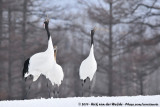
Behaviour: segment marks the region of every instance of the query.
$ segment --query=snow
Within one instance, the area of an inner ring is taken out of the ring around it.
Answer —
[[[160,95],[155,95],[157,96],[142,96],[122,97],[83,97],[65,98],[58,98],[42,99],[44,98],[39,99],[23,100],[5,101],[0,101],[0,107],[98,107],[96,106],[101,107],[160,107]]]

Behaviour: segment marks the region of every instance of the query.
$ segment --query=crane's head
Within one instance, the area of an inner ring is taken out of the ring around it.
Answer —
[[[95,26],[91,31],[91,45],[94,43],[93,38],[96,28]]]
[[[56,52],[57,50],[57,46],[55,44],[54,49]]]
[[[95,26],[92,30],[91,28],[91,35],[93,38],[93,36],[95,32],[96,28]]]
[[[43,25],[45,29],[48,28],[49,21],[48,14],[45,20]]]

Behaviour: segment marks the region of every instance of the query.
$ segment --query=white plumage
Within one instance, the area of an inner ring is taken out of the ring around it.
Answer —
[[[95,83],[95,73],[97,69],[97,63],[94,56],[94,46],[93,41],[94,43],[93,38],[95,30],[96,29],[92,29],[91,32],[91,47],[89,55],[85,60],[83,60],[80,66],[79,73],[80,78],[82,81],[82,97],[84,92],[84,91],[83,87],[84,89],[84,84],[86,81],[88,77],[90,81],[89,87],[90,93],[91,96],[92,91],[93,87],[92,89],[93,83]]]
[[[62,67],[58,64],[56,62],[56,58],[57,48],[56,46],[54,53],[55,59],[54,57],[55,61],[54,66],[53,65],[54,71],[50,72],[47,72],[46,78],[48,78],[51,82],[53,86],[55,84],[59,87],[60,86],[63,80],[64,76]]]
[[[83,60],[80,66],[80,70],[79,75],[80,75],[80,79],[84,80],[88,78],[87,77],[91,80],[89,81],[92,81],[94,75],[97,69],[97,63],[94,56],[94,45],[92,44],[89,55],[84,61]]]
[[[79,73],[80,79],[81,79],[85,82],[86,79],[89,78],[91,82],[93,78],[97,69],[97,63],[94,56],[94,46],[93,41],[94,43],[93,38],[95,30],[94,28],[92,31],[91,29],[91,47],[90,52],[88,57],[83,61],[82,62],[80,66],[80,70]]]
[[[42,52],[35,54],[26,60],[24,64],[23,72],[23,76],[25,79],[30,75],[34,76],[33,77],[33,81],[36,81],[39,77],[41,74],[45,76],[51,81],[52,85],[56,85],[55,84],[59,87],[60,86],[62,81],[64,77],[63,71],[61,66],[56,63],[56,56],[57,48],[53,48],[52,37],[51,39],[50,33],[48,27],[49,21],[47,18],[44,23],[44,28],[46,29],[48,37],[48,47],[46,51],[44,52]],[[58,88],[57,95],[58,97],[59,91],[59,90]],[[32,84],[29,86],[29,90],[30,88]],[[27,96],[29,91],[28,91],[26,96]],[[47,86],[48,88],[48,84],[47,82]],[[50,91],[49,92],[50,94]]]
[[[48,43],[48,49],[44,52],[42,52],[35,54],[31,57],[30,58],[28,69],[28,73],[25,74],[25,78],[26,77],[30,75],[34,76],[33,77],[33,81],[36,81],[42,73],[45,77],[46,76],[48,72],[53,72],[54,70],[55,63],[56,63],[54,59],[54,51],[52,43],[52,40],[50,36]]]
[[[54,48],[53,46],[52,39],[50,35],[49,29],[48,28],[49,20],[46,19],[45,23],[44,21],[44,28],[46,29],[48,37],[48,47],[46,51],[44,52],[42,52],[35,54],[26,60],[24,66],[23,70],[23,74],[25,78],[29,76],[30,75],[34,76],[33,77],[33,81],[36,81],[39,77],[41,74],[45,76],[51,81],[52,85],[58,84],[57,85],[59,86],[60,85],[62,81],[64,76],[63,71],[61,66],[56,63],[56,56],[57,48]]]
[[[60,86],[63,80],[64,76],[62,68],[60,65],[56,64],[54,68],[54,71],[52,72],[48,72],[46,76],[46,78],[47,78],[51,81],[52,85],[56,85],[55,84],[59,86]]]

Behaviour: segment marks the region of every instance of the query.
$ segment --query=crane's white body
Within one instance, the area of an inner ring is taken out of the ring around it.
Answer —
[[[80,72],[79,70],[80,79],[84,80],[88,78],[87,77],[91,80],[89,81],[92,81],[94,75],[97,69],[97,63],[94,56],[94,48],[93,43],[90,50],[89,56],[83,61],[82,62],[80,66]]]
[[[54,67],[54,71],[50,72],[47,73],[46,78],[47,78],[51,81],[52,85],[56,85],[55,84],[59,87],[61,84],[63,80],[64,76],[63,71],[61,66],[56,63]]]
[[[39,77],[42,74],[51,81],[52,85],[57,84],[58,86],[60,85],[62,80],[63,80],[64,74],[63,76],[63,71],[60,65],[57,64],[54,57],[54,50],[52,42],[51,35],[48,42],[48,49],[44,52],[42,52],[35,54],[31,57],[29,62],[28,73],[25,74],[25,78],[26,77],[30,75],[34,76],[33,77],[33,81],[36,81]]]

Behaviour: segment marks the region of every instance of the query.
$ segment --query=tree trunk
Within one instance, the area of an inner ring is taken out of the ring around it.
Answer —
[[[156,95],[160,94],[159,91],[160,93],[159,86],[159,78],[160,74],[159,76],[159,71],[160,70],[156,71],[156,78],[155,76],[156,80],[155,78],[156,82]]]
[[[110,0],[110,4],[109,2],[110,8],[110,16],[109,20],[110,18],[109,27],[109,57],[108,55],[109,59],[109,85],[108,89],[109,87],[108,91],[108,95],[111,96],[113,95],[113,79],[112,81],[113,77],[112,79],[113,69],[112,55],[112,46],[113,44],[112,41],[113,43],[112,38],[112,0]]]
[[[144,95],[143,88],[144,88],[143,79],[144,78],[143,74],[145,71],[143,69],[143,65],[140,69],[140,75],[139,73],[140,77],[140,80],[139,78],[140,82],[140,95]],[[142,62],[144,58],[143,55],[144,57],[144,48],[142,43],[140,47],[140,53],[141,51],[140,55],[141,54],[140,56],[142,57]],[[143,41],[142,35],[141,37],[141,41]]]
[[[2,36],[2,12],[3,14],[2,5],[2,0],[0,0],[0,39]]]
[[[23,16],[22,29],[22,44],[23,52],[22,57],[24,63],[25,57],[25,50],[26,36],[26,23],[27,15],[26,17],[27,7],[27,0],[24,0],[23,9]]]
[[[12,30],[11,31],[12,27],[11,16],[12,18],[11,14],[11,10],[9,7],[8,12],[8,22],[9,28],[8,26],[9,38],[9,46],[8,51],[9,49],[8,54],[9,52],[8,56],[9,54],[8,61],[9,64],[8,65],[8,99],[10,100],[12,95],[11,92],[12,94],[11,85],[11,38]]]
[[[144,95],[143,88],[143,77],[141,75],[140,80],[140,95]]]
[[[117,92],[121,93],[118,95],[123,95],[123,90],[122,92],[123,88],[122,85],[123,87],[123,81],[120,79],[123,78],[122,75],[123,77],[122,73],[123,69],[122,71],[122,64],[121,66],[122,59],[121,61],[121,56],[119,54],[119,71],[118,71],[120,75],[118,76],[120,76],[119,81],[119,86],[118,84],[119,88],[119,91]]]
[[[26,17],[27,7],[27,0],[24,0],[23,7],[23,17],[22,30],[22,46],[23,50],[22,55],[22,61],[24,64],[25,58],[25,51],[26,37],[26,23],[27,15]],[[24,99],[26,91],[25,86],[25,82],[23,78],[22,79],[23,83],[22,81],[22,98]],[[23,66],[23,65],[22,64],[22,66]]]

